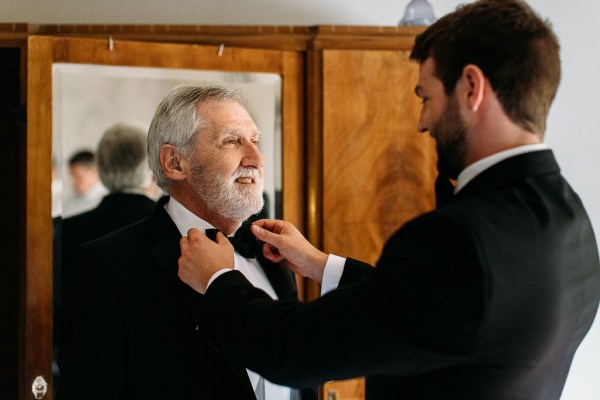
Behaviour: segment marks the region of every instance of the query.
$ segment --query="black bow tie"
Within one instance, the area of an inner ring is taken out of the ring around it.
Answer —
[[[233,246],[236,251],[242,256],[246,258],[255,258],[256,254],[256,245],[257,243],[254,235],[250,232],[249,225],[243,224],[237,231],[233,237],[227,237]],[[216,233],[219,231],[216,229],[206,229],[205,233],[207,237],[216,242]]]

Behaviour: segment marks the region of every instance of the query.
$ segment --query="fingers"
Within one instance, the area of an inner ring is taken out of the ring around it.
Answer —
[[[180,245],[182,248],[185,247],[187,248],[189,240],[187,236],[182,236],[180,240]]]
[[[215,237],[216,241],[219,245],[224,243],[225,242],[229,243],[229,241],[224,234],[220,231],[218,231]]]
[[[256,225],[257,225],[262,228],[270,230],[272,230],[273,226],[275,226],[278,220],[265,219],[262,219],[255,221],[251,224]]]
[[[270,244],[276,247],[281,244],[281,239],[279,235],[270,231],[271,230],[264,229],[253,223],[250,228],[251,231],[257,239]],[[263,221],[270,221],[268,220],[260,220]]]
[[[199,230],[195,228],[190,228],[192,229],[188,230],[187,236],[183,236],[180,240],[180,246],[188,245],[191,243],[197,243],[206,246],[207,241],[213,242],[204,234]],[[228,244],[231,243],[221,231],[218,231],[215,237],[216,244],[223,245],[224,243]]]
[[[187,238],[191,241],[193,240],[197,240],[204,235],[201,231],[195,228],[190,228],[187,233]],[[184,236],[182,239],[185,238]]]
[[[279,220],[263,219],[253,222],[253,225],[257,225],[262,228],[275,233],[279,234],[283,231],[285,226],[288,225],[292,225],[281,220]]]
[[[263,254],[265,258],[274,263],[276,263],[280,262],[284,259],[276,248],[270,244],[266,243],[263,247]]]
[[[185,283],[200,293],[205,293],[207,285],[211,276],[225,265],[229,266],[234,264],[234,251],[230,242],[221,232],[217,232],[215,239],[216,243],[211,240],[197,229],[190,229],[185,236],[180,239],[181,253],[178,263],[179,266],[178,273],[179,278]]]

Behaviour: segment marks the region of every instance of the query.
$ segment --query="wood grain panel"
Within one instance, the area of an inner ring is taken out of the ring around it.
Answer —
[[[25,362],[23,370],[24,382],[21,382],[23,389],[20,393],[19,399],[31,398],[31,385],[36,376],[43,376],[49,384],[49,392],[45,398],[51,399],[52,385],[51,363],[52,357],[52,248],[51,194],[52,98],[51,81],[52,45],[51,39],[43,38],[30,38],[28,44],[28,64],[27,75],[28,81],[27,110],[26,176],[25,213],[25,305],[23,319],[24,338],[22,346]]]
[[[264,72],[280,72],[282,68],[281,50],[248,49],[225,46],[219,56],[219,45],[207,46],[199,45],[140,42],[121,40],[112,40],[112,47],[109,39],[88,39],[56,38],[55,62],[66,61],[76,63],[85,63],[94,60],[97,64],[110,65],[124,65],[173,68],[202,69],[225,71]]]
[[[305,82],[305,74],[304,69],[305,59],[304,54],[293,52],[284,52],[282,57],[283,63],[281,73],[283,77],[282,116],[283,141],[282,146],[283,166],[283,219],[292,222],[300,231],[305,232],[305,198],[306,175],[304,166],[306,157],[304,132],[305,128],[305,96],[304,92]]]
[[[324,251],[375,263],[387,238],[406,221],[434,207],[434,185],[437,159],[433,140],[427,135],[418,134],[416,129],[420,107],[414,91],[418,76],[418,66],[408,60],[409,51],[389,50],[345,50],[325,49],[322,57],[323,81],[322,90],[322,127],[323,200],[322,213],[323,235],[322,242]],[[344,381],[333,381],[322,386],[322,400],[363,400],[365,393],[365,385],[363,377]]]
[[[434,207],[433,185],[436,172],[436,158],[433,140],[427,135],[418,134],[416,129],[420,106],[414,92],[418,74],[418,65],[408,60],[408,51],[384,51],[325,50],[323,57],[323,205],[324,251],[357,258],[371,263],[375,262],[386,239],[407,220]]]
[[[395,49],[407,47],[407,43],[413,41],[416,34],[422,31],[423,27],[362,26],[348,25],[290,26],[256,25],[236,26],[208,25],[178,25],[156,24],[143,25],[103,24],[22,24],[0,23],[0,34],[13,35],[33,34],[59,36],[109,38],[124,40],[183,43],[210,44],[254,48],[264,48],[296,51],[301,52],[314,47],[366,49]]]

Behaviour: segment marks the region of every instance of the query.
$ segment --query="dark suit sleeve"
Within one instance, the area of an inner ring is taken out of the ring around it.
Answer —
[[[125,358],[126,350],[124,344],[125,328],[109,276],[99,259],[89,252],[85,246],[74,254],[68,265],[71,276],[67,301],[67,333],[66,346],[59,356],[60,379],[57,398],[61,400],[72,399],[125,399]]]
[[[468,355],[481,318],[483,281],[472,239],[466,230],[450,218],[442,218],[435,214],[422,217],[398,231],[386,244],[376,269],[355,277],[335,290],[310,303],[272,301],[267,295],[251,286],[241,273],[235,271],[222,275],[212,283],[206,295],[208,316],[212,323],[212,341],[221,351],[274,382],[297,387],[311,386],[328,380],[383,374],[401,375],[414,374],[464,361]]]
[[[347,258],[344,267],[344,271],[340,280],[339,285],[340,286],[364,277],[368,274],[373,273],[373,266],[368,264],[351,258]]]

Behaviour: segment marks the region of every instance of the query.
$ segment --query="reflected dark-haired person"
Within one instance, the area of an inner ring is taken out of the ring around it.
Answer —
[[[69,217],[96,207],[107,192],[106,188],[102,184],[99,177],[95,153],[91,150],[82,149],[76,152],[68,159],[70,183],[71,181],[70,192],[67,192],[63,198],[62,211],[63,218]]]

